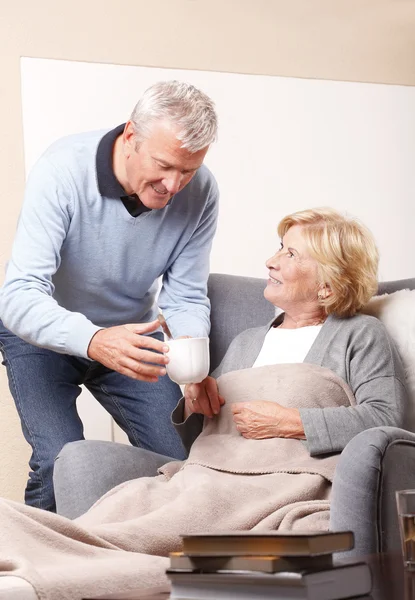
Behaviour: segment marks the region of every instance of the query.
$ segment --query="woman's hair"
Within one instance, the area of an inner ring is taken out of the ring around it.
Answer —
[[[379,255],[373,236],[369,230],[355,218],[344,216],[330,208],[315,208],[294,213],[283,218],[278,226],[278,234],[282,238],[291,227],[297,225],[301,226],[310,254],[318,263],[318,274],[321,285],[327,284],[333,292],[326,298],[319,298],[319,302],[324,307],[327,314],[334,314],[339,317],[347,317],[352,316],[362,308],[376,292],[378,283],[377,278]]]
[[[189,84],[173,80],[169,81],[156,83],[146,90],[136,105],[131,115],[131,120],[134,125],[137,143],[139,144],[150,136],[152,126],[155,121],[164,120],[178,127],[177,137],[182,143],[182,147],[193,153],[206,147],[217,139],[217,116],[213,102],[206,94]]]

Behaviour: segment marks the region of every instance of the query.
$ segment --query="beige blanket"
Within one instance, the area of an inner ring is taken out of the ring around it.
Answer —
[[[326,368],[306,364],[270,366],[227,373],[218,380],[219,388],[226,401],[220,416],[206,422],[203,432],[193,445],[188,461],[169,463],[162,468],[158,477],[133,480],[120,485],[100,499],[85,515],[72,522],[59,516],[4,500],[0,502],[0,574],[21,576],[31,582],[42,600],[60,600],[90,598],[112,592],[121,592],[168,584],[164,571],[168,565],[167,552],[181,549],[180,534],[202,531],[239,530],[322,530],[328,527],[330,488],[337,457],[310,458],[305,442],[289,439],[245,440],[235,429],[230,408],[232,402],[263,400],[276,401],[285,406],[316,407],[354,405],[354,398],[346,383]]]

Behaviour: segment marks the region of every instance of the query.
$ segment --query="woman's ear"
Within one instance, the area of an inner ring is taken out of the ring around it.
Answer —
[[[322,300],[326,299],[332,295],[332,290],[329,284],[328,283],[324,283],[319,285],[318,292],[318,300]]]

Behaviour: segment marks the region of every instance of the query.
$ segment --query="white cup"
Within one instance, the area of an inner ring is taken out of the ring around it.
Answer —
[[[199,338],[185,338],[166,341],[166,343],[169,347],[169,351],[166,354],[170,360],[166,367],[169,377],[175,382],[181,385],[191,383],[199,383],[208,376],[210,366],[209,351],[209,337],[201,337]]]

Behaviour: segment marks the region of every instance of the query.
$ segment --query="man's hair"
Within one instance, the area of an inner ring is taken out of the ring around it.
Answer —
[[[362,308],[376,292],[378,284],[377,275],[379,259],[378,250],[372,234],[369,229],[353,217],[345,216],[330,208],[315,208],[294,213],[283,218],[278,226],[278,234],[282,238],[291,227],[297,225],[301,226],[310,254],[318,263],[319,285],[328,284],[333,293],[326,298],[319,299],[327,314],[334,314],[339,317],[347,317],[352,316]]]
[[[177,139],[182,142],[182,147],[193,153],[206,147],[217,139],[217,116],[213,101],[204,93],[192,85],[174,80],[173,81],[159,82],[147,89],[136,105],[131,116],[135,131],[138,145],[150,136],[152,125],[157,121],[167,121],[178,128]]]

